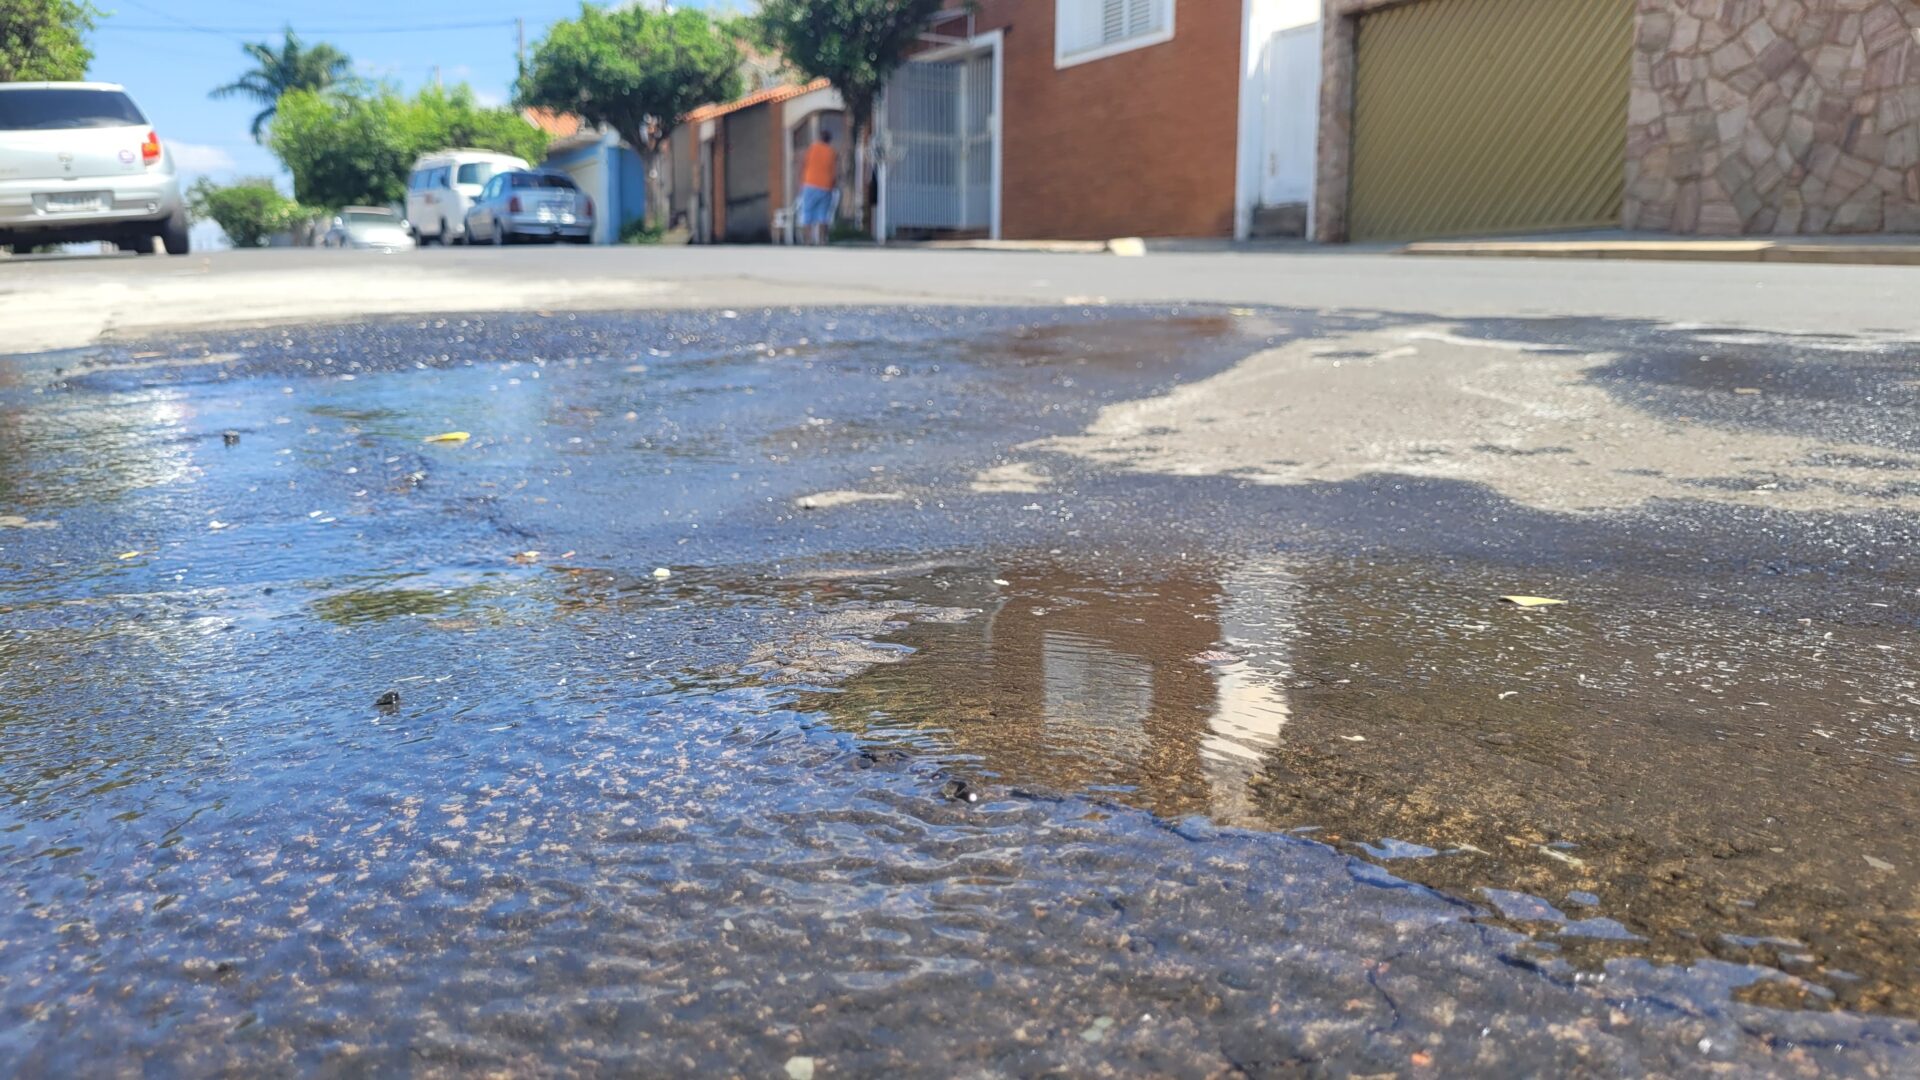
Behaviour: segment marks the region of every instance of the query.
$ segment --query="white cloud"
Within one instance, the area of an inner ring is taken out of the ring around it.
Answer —
[[[490,89],[474,88],[475,101],[483,107],[491,109],[504,107],[509,100],[505,94]]]
[[[170,140],[169,147],[177,168],[185,173],[209,173],[233,170],[236,164],[231,154],[217,146]]]

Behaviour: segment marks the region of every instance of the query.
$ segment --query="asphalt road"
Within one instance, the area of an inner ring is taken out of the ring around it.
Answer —
[[[0,263],[0,299],[19,354],[0,357],[0,1053],[16,1075],[338,1072],[833,1075],[1911,1075],[1920,1065],[1919,699],[1910,643],[1919,615],[1920,334],[1900,269],[1419,260],[1370,255],[1085,257],[963,252],[516,249],[370,257],[320,251]]]
[[[0,262],[0,300],[18,348],[64,347],[86,343],[102,333],[130,334],[225,323],[419,311],[572,310],[842,303],[1124,303],[1177,301],[1389,312],[1463,318],[1570,316],[1748,327],[1780,331],[1920,335],[1920,310],[1911,300],[1920,271],[1912,268],[1414,258],[1386,254],[1158,253],[1137,259],[996,252],[817,250],[752,247],[612,248],[533,247],[510,249],[430,249],[394,256],[314,250],[226,252],[184,257],[38,257]]]

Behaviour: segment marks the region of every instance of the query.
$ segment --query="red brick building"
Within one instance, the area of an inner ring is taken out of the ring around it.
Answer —
[[[971,9],[958,5],[928,28],[924,47],[896,77],[886,97],[880,122],[881,226],[891,236],[987,236],[1005,238],[1230,237],[1261,231],[1304,232],[1311,188],[1319,47],[1317,0],[979,0]]]

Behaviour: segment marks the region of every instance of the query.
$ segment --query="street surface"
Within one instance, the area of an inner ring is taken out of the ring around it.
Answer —
[[[1881,268],[1415,259],[1378,255],[1156,254],[1140,259],[974,252],[528,249],[371,256],[314,251],[0,262],[0,548],[0,1058],[14,1075],[364,1074],[1913,1076],[1920,1068],[1920,681],[1911,646],[1920,608],[1920,319],[1913,271]]]

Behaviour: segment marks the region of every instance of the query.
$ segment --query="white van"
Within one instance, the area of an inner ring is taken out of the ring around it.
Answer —
[[[410,175],[406,203],[407,217],[418,243],[465,243],[465,217],[475,198],[492,176],[501,172],[530,169],[529,163],[517,157],[483,150],[453,149],[424,155],[416,162]]]

